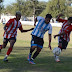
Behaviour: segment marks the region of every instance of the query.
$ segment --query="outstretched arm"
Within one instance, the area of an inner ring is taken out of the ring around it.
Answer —
[[[63,32],[62,33],[55,35],[54,36],[55,39],[57,36],[65,35],[67,33]]]
[[[57,18],[56,17],[56,21],[59,21],[60,17],[65,15],[61,14],[59,14]]]
[[[21,32],[27,32],[33,30],[35,28],[30,28],[32,29],[25,30],[21,30]]]

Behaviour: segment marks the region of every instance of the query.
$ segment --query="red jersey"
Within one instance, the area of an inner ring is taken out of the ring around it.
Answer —
[[[7,33],[5,31],[3,36],[5,37],[3,38],[8,38],[8,39],[12,37],[16,37],[17,35],[17,30],[19,27],[19,30],[23,30],[22,26],[20,21],[16,21],[16,18],[12,18],[14,19],[10,19],[6,24],[7,28],[6,29],[9,34],[5,34]]]
[[[65,35],[61,35],[61,37],[64,37],[62,38],[68,42],[70,41],[70,37],[71,29],[69,30],[70,27],[72,27],[72,25],[68,26],[67,24],[67,20],[59,19],[58,21],[63,23],[62,27],[59,33],[65,32],[66,34]],[[67,31],[68,30],[70,31]]]

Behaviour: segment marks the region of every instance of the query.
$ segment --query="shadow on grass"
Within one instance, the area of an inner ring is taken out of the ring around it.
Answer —
[[[29,47],[15,47],[15,51],[13,51],[13,53],[9,56],[8,60],[9,58],[9,62],[3,62],[1,58],[0,61],[0,72],[72,72],[72,59],[71,55],[68,56],[64,54],[65,55],[59,57],[61,57],[61,62],[60,63],[56,63],[54,60],[54,58],[51,51],[42,51],[40,55],[39,53],[39,55],[35,60],[36,64],[34,65],[29,64],[29,62],[27,60],[28,53],[29,51]],[[23,51],[27,50],[26,51],[26,52]],[[70,50],[71,52],[71,49]],[[4,71],[5,70],[7,71]]]

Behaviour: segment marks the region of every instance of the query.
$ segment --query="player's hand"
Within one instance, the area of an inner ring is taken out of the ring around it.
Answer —
[[[47,47],[51,49],[49,50],[52,50],[51,45],[50,45]]]
[[[54,38],[56,38],[56,35],[54,35]]]

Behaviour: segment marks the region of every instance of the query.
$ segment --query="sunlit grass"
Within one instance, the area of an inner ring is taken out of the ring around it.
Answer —
[[[3,59],[6,54],[7,50],[9,46],[9,42],[6,48],[2,50],[2,52],[0,54],[0,72],[72,72],[72,48],[71,50],[72,44],[72,38],[71,36],[71,41],[69,43],[68,47],[66,51],[64,49],[60,56],[61,61],[60,63],[56,63],[54,60],[53,54],[52,52],[48,47],[48,33],[47,31],[44,37],[44,42],[45,40],[44,47],[39,55],[35,60],[36,64],[34,65],[29,64],[28,60],[27,62],[27,57],[29,53],[30,45],[31,37],[30,33],[31,35],[31,30],[30,32],[22,33],[18,30],[17,42],[15,43],[14,48],[9,57],[8,56],[9,62],[7,63],[3,62]],[[59,27],[53,27],[52,40],[52,48],[57,47],[57,37],[56,40],[53,38],[53,35],[58,33],[60,29]],[[3,40],[3,25],[0,25],[0,44],[2,44]],[[29,29],[34,26],[23,26],[24,29]],[[72,34],[71,35],[72,37]]]

